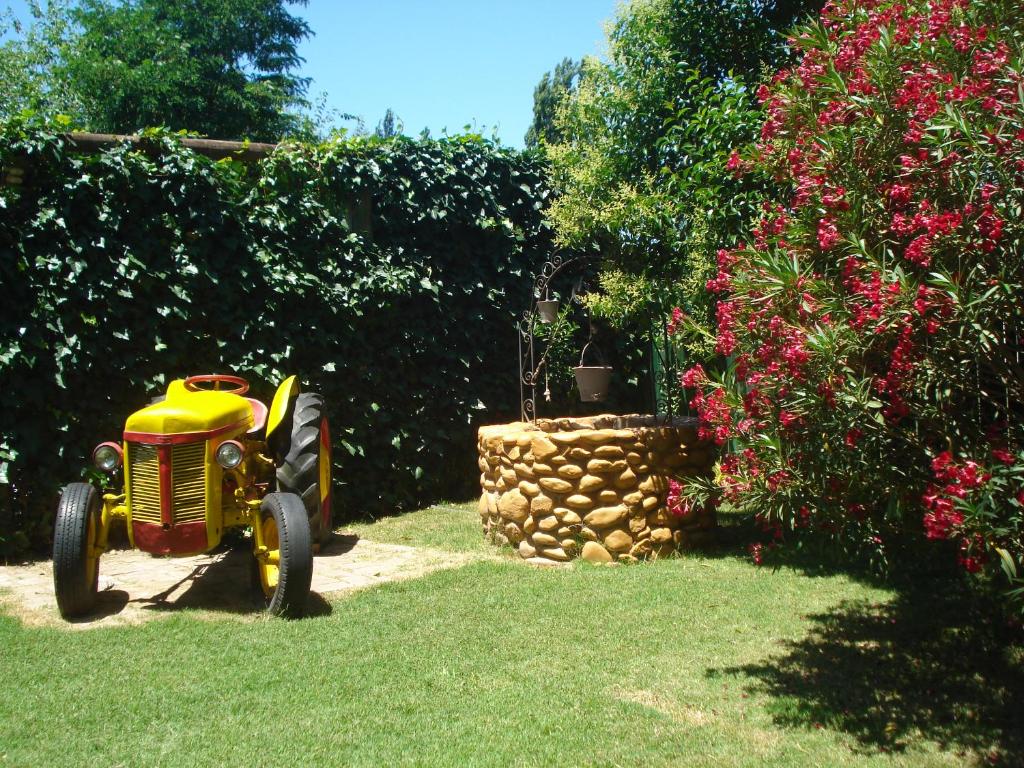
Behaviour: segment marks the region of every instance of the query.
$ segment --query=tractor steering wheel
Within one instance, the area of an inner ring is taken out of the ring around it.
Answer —
[[[192,392],[205,391],[220,391],[241,396],[247,393],[250,387],[246,380],[238,376],[214,374],[188,376],[184,381],[185,389]],[[221,390],[221,383],[235,385],[234,389]],[[199,385],[213,383],[212,388]]]

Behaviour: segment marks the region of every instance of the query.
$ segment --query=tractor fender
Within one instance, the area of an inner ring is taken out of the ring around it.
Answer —
[[[284,422],[286,430],[290,431],[291,425],[289,416],[293,402],[300,392],[297,376],[292,375],[286,378],[277,388],[268,413],[266,427],[266,438],[269,443],[277,430]]]

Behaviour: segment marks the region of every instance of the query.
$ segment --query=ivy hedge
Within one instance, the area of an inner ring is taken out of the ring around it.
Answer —
[[[48,540],[57,494],[64,483],[89,475],[88,458],[97,441],[118,438],[126,415],[163,390],[169,379],[198,372],[236,372],[251,379],[255,396],[270,397],[278,380],[293,372],[328,401],[335,447],[336,507],[348,517],[382,514],[445,497],[467,497],[477,480],[472,472],[452,472],[452,465],[473,467],[476,425],[518,415],[514,318],[528,303],[532,272],[550,255],[551,238],[542,216],[550,193],[538,158],[473,137],[418,141],[349,138],[318,145],[284,145],[257,163],[205,158],[182,146],[176,135],[147,131],[140,142],[83,155],[56,129],[26,119],[0,126],[0,168],[24,168],[23,184],[0,186],[0,284],[5,305],[0,320],[0,551],[8,554]]]

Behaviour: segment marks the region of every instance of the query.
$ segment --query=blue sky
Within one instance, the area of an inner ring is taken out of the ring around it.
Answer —
[[[312,78],[310,96],[326,93],[329,107],[360,116],[372,130],[390,106],[404,123],[405,132],[415,136],[426,126],[435,135],[458,132],[467,124],[490,135],[494,129],[502,142],[520,147],[532,116],[532,91],[540,77],[566,55],[574,58],[603,52],[603,22],[613,16],[617,0],[382,0],[310,0],[307,7],[293,6],[292,11],[306,19],[316,36],[301,45],[300,52],[306,61],[301,74]],[[25,0],[0,0],[20,15],[24,14]]]

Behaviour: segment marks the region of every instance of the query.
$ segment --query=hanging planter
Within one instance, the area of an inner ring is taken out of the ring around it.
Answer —
[[[542,324],[550,324],[556,321],[560,304],[559,300],[538,300],[536,303],[539,317]]]
[[[606,400],[613,368],[609,366],[584,366],[584,355],[591,342],[587,342],[581,353],[580,365],[573,369],[582,402],[600,402]]]

